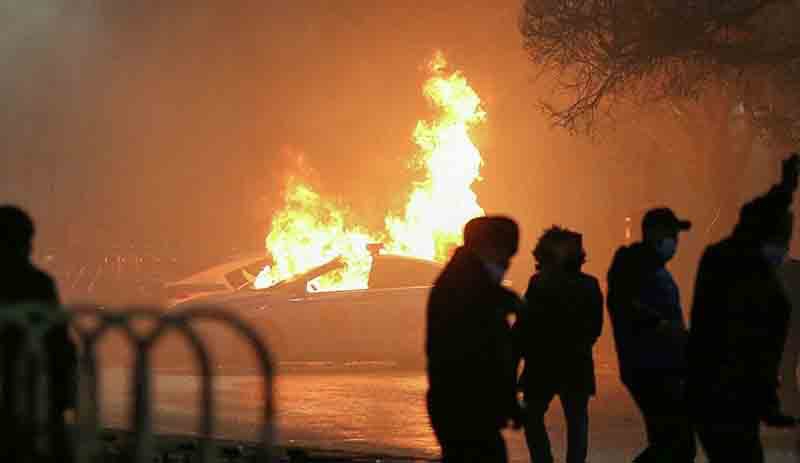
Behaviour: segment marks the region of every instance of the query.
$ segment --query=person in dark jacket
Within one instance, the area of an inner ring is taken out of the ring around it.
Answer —
[[[504,217],[480,217],[470,221],[464,228],[464,245],[457,249],[435,282],[430,294],[427,308],[426,347],[429,388],[427,396],[428,410],[433,431],[442,449],[443,463],[465,462],[500,463],[507,461],[507,451],[500,430],[519,417],[519,407],[516,397],[516,373],[513,363],[511,336],[508,315],[516,310],[521,302],[514,293],[501,285],[503,276],[517,250],[519,233],[515,221]]]
[[[778,368],[785,341],[791,307],[777,273],[777,268],[785,257],[792,230],[793,217],[789,209],[797,186],[797,170],[800,158],[795,154],[784,162],[782,180],[768,192],[743,206],[738,222],[730,236],[705,250],[698,269],[691,319],[691,332],[689,342],[689,397],[700,441],[711,463],[734,461],[746,463],[765,461],[760,435],[760,422],[777,426],[791,426],[795,420],[782,414],[778,397]]]
[[[33,222],[25,212],[14,206],[0,206],[0,306],[0,310],[14,310],[17,304],[40,304],[54,311],[60,310],[58,294],[53,280],[45,273],[34,266],[30,260],[34,230]],[[66,325],[55,325],[44,337],[48,368],[48,401],[50,452],[52,459],[61,462],[71,461],[71,446],[64,420],[65,411],[74,408],[76,357],[75,347],[69,338]],[[30,417],[18,417],[14,406],[26,395],[18,388],[25,387],[15,381],[19,362],[30,362],[22,357],[21,345],[25,335],[16,328],[8,327],[0,330],[0,350],[2,394],[0,398],[0,425],[4,443],[0,445],[0,454],[4,461],[25,461],[31,457],[35,442],[34,431],[26,426]]]
[[[676,253],[679,232],[691,229],[691,223],[677,218],[671,209],[658,208],[647,211],[642,222],[642,241],[621,248],[616,252],[608,273],[608,309],[613,329],[622,382],[630,392],[643,417],[649,446],[633,460],[640,463],[659,461],[692,462],[696,455],[695,441],[688,414],[685,392],[687,365],[685,347],[688,336],[681,306],[679,289],[666,265]]]
[[[800,361],[800,260],[789,258],[779,267],[779,274],[791,306],[787,336],[780,364],[780,375],[781,381],[779,395],[783,410],[791,415],[800,415],[800,389],[797,378],[798,359]]]
[[[567,463],[585,463],[588,450],[588,400],[596,391],[593,356],[593,346],[601,333],[603,317],[603,297],[597,279],[580,271],[585,259],[581,235],[572,231],[553,226],[541,236],[533,253],[537,263],[537,271],[531,278],[525,297],[526,305],[520,312],[514,327],[515,352],[525,361],[521,381],[526,407],[524,423],[527,442],[532,461],[538,463],[553,463],[553,456],[544,421],[546,412],[555,395],[559,396],[567,423]]]

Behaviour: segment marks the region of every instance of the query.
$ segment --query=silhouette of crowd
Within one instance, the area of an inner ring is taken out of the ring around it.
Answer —
[[[681,233],[690,232],[692,224],[665,207],[648,210],[641,219],[642,241],[618,248],[608,269],[606,302],[597,279],[581,271],[586,259],[582,234],[556,225],[544,231],[532,252],[537,264],[523,298],[506,286],[504,276],[519,248],[520,232],[515,220],[502,216],[477,217],[465,225],[463,246],[458,248],[434,283],[428,300],[425,348],[429,386],[426,402],[432,428],[440,445],[444,462],[505,462],[509,458],[501,431],[508,426],[524,430],[532,462],[552,463],[554,459],[544,418],[552,399],[559,397],[567,423],[567,463],[585,463],[589,454],[589,401],[596,391],[593,350],[603,328],[603,306],[607,307],[619,362],[620,379],[642,415],[648,443],[633,462],[694,462],[698,440],[711,463],[732,462],[757,463],[765,461],[760,426],[793,427],[797,420],[784,410],[798,406],[795,370],[800,351],[793,307],[800,299],[800,262],[786,258],[793,229],[792,200],[798,185],[799,155],[784,160],[781,180],[767,192],[744,205],[731,235],[707,247],[699,263],[689,324],[685,322],[679,287],[666,265],[677,253]],[[64,413],[75,407],[76,351],[65,326],[55,324],[44,337],[49,363],[32,367],[24,331],[5,326],[0,333],[0,457],[13,462],[37,445],[30,417],[16,416],[19,401],[33,401],[30,382],[17,382],[19,372],[46,368],[52,394],[48,403],[50,452],[64,462],[71,453]],[[59,298],[54,281],[31,262],[35,226],[27,214],[15,206],[0,206],[0,305],[4,311],[26,303],[43,304],[59,312]]]
[[[796,313],[791,303],[800,299],[800,263],[786,258],[793,228],[792,201],[797,186],[800,157],[795,153],[783,162],[782,179],[767,192],[744,205],[731,235],[707,247],[699,264],[688,327],[684,317],[679,288],[666,264],[676,255],[681,233],[690,232],[692,224],[665,207],[648,210],[642,218],[642,241],[618,248],[608,269],[606,303],[618,357],[620,378],[643,417],[648,445],[633,462],[695,462],[698,440],[710,463],[734,462],[757,463],[765,461],[760,426],[794,427],[797,419],[785,413],[782,402],[797,401],[796,362],[800,352],[798,336],[787,336]],[[523,428],[533,463],[552,463],[554,459],[543,417],[555,395],[559,397],[567,423],[566,463],[585,463],[589,454],[589,400],[596,392],[593,347],[602,331],[604,297],[596,278],[581,271],[586,257],[580,232],[554,226],[543,233],[533,251],[537,266],[522,299],[503,284],[503,276],[519,246],[519,231],[514,220],[500,215],[475,218],[465,225],[463,242],[434,284],[427,308],[426,354],[429,385],[427,404],[432,428],[441,448],[443,462],[506,462],[508,457],[501,430],[507,427]],[[779,395],[781,373],[794,388]]]

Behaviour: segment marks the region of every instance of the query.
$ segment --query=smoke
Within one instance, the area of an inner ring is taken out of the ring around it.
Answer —
[[[47,214],[48,218],[60,219],[63,211],[57,207],[65,205],[79,192],[71,185],[65,185],[62,180],[74,174],[68,153],[56,149],[70,142],[70,126],[76,126],[80,119],[73,113],[80,100],[79,83],[92,47],[91,38],[96,17],[94,11],[85,3],[76,2],[68,3],[46,0],[34,0],[29,2],[6,2],[0,9],[0,64],[3,70],[0,74],[0,93],[4,102],[0,109],[0,148],[3,152],[0,174],[0,195],[3,201],[19,203],[31,209],[37,216]]]
[[[32,211],[42,231],[38,245],[59,247],[74,241],[99,248],[135,242],[179,246],[185,254],[223,255],[236,247],[261,248],[285,181],[281,146],[295,146],[319,173],[328,194],[343,200],[370,225],[381,225],[386,210],[401,210],[416,175],[407,165],[416,150],[411,134],[417,121],[432,116],[420,89],[427,76],[424,64],[437,48],[462,70],[485,103],[487,122],[474,136],[485,161],[475,192],[487,213],[505,213],[519,219],[525,238],[511,276],[522,287],[534,265],[528,253],[540,231],[556,222],[584,232],[589,258],[588,270],[602,276],[614,250],[624,239],[624,218],[631,215],[635,226],[645,208],[666,203],[695,221],[699,231],[711,206],[704,201],[702,181],[692,181],[699,161],[692,158],[690,146],[666,131],[643,136],[642,130],[624,128],[595,144],[551,128],[536,106],[547,85],[534,81],[535,70],[524,54],[516,25],[519,1],[441,1],[422,9],[407,2],[300,0],[294,2],[245,0],[238,2],[81,1],[29,0],[0,6],[0,89],[4,103],[0,108],[0,199],[24,204]],[[676,264],[687,263],[683,282],[689,282],[704,237],[687,236],[683,242],[694,254],[679,254]]]

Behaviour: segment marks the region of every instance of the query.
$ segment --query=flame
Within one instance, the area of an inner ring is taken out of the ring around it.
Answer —
[[[313,188],[294,177],[290,177],[285,192],[285,207],[273,217],[271,231],[266,240],[266,245],[275,263],[265,268],[257,277],[254,283],[254,288],[266,288],[286,279],[324,264],[338,257],[342,259],[344,267],[325,274],[313,281],[309,287],[311,291],[366,289],[372,258],[366,246],[375,239],[358,227],[347,227],[346,222],[348,214],[346,209],[322,198]]]
[[[314,279],[308,289],[314,291],[366,289],[372,259],[367,243],[382,241],[386,252],[441,261],[446,260],[451,250],[463,242],[462,230],[467,220],[485,214],[470,186],[480,178],[481,154],[468,136],[470,129],[486,119],[479,97],[459,72],[446,73],[447,63],[442,53],[437,53],[428,65],[432,75],[424,84],[423,93],[438,110],[438,118],[432,121],[419,121],[412,135],[420,151],[414,157],[416,164],[424,168],[425,179],[414,184],[402,216],[386,215],[384,234],[372,234],[361,228],[348,225],[348,209],[321,197],[308,182],[303,182],[296,176],[290,176],[285,192],[283,209],[273,217],[271,230],[266,240],[266,245],[275,263],[261,272],[254,283],[255,288],[264,288],[326,263],[340,256],[345,266]]]
[[[416,160],[426,168],[426,179],[416,184],[411,194],[403,217],[387,216],[385,223],[389,239],[387,251],[395,253],[442,261],[446,260],[452,248],[461,244],[463,226],[471,219],[484,214],[471,187],[474,182],[480,179],[479,172],[483,161],[478,150],[470,139],[469,132],[473,126],[484,121],[486,116],[480,105],[480,98],[460,73],[445,74],[447,63],[441,53],[436,53],[429,67],[433,75],[424,85],[423,93],[439,110],[439,118],[433,122],[419,121],[414,132],[414,139],[420,150]]]

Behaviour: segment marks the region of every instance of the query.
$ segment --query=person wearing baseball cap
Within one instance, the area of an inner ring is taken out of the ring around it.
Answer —
[[[643,218],[642,225],[643,231],[650,230],[660,227],[677,231],[686,231],[690,230],[692,225],[690,221],[679,219],[671,209],[665,207],[661,207],[648,210]]]
[[[706,248],[699,265],[692,308],[689,347],[689,400],[698,436],[710,463],[733,461],[745,463],[763,463],[764,451],[760,433],[760,423],[775,427],[791,427],[797,423],[794,418],[783,413],[778,394],[780,361],[786,340],[788,323],[792,307],[778,275],[778,269],[786,256],[793,226],[792,202],[798,183],[799,154],[793,154],[783,162],[782,179],[767,192],[744,205],[741,209],[738,222],[730,236]]]
[[[685,349],[688,333],[681,306],[679,289],[666,265],[676,254],[680,233],[691,229],[691,221],[681,219],[669,208],[662,207],[648,210],[642,220],[642,241],[618,249],[609,270],[607,303],[618,355],[621,379],[639,408],[645,422],[648,446],[634,461],[641,463],[656,461],[693,462],[696,455],[696,448],[684,392],[687,369]]]

